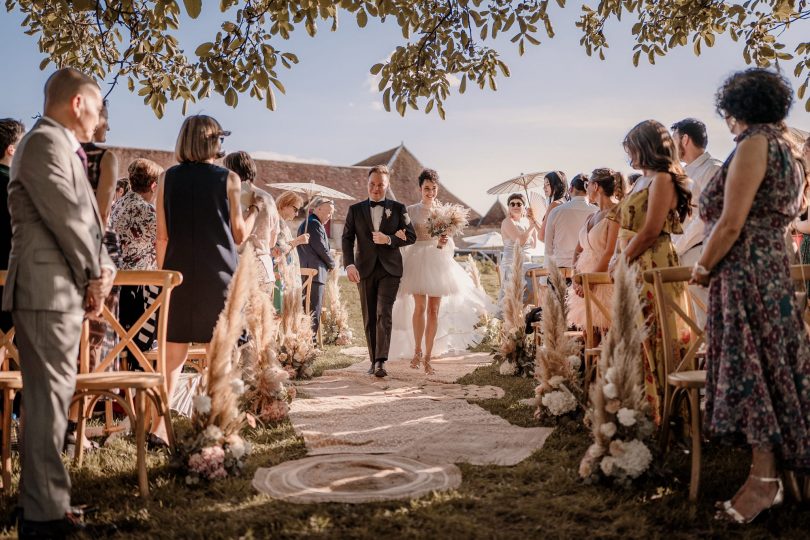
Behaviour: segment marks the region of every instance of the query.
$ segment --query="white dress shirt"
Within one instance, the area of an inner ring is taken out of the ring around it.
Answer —
[[[382,219],[384,210],[385,209],[383,205],[378,205],[370,208],[374,232],[378,232],[380,229]],[[373,201],[369,199],[371,203],[372,202],[383,202],[385,199],[378,201]]]
[[[677,253],[682,255],[692,248],[704,241],[705,233],[705,225],[697,213],[697,206],[700,195],[708,183],[722,166],[722,162],[712,157],[708,152],[704,153],[685,167],[686,174],[693,181],[689,184],[692,191],[692,215],[688,217],[684,226],[684,233],[679,235],[673,235],[673,239]]]
[[[544,241],[545,245],[544,264],[548,268],[550,259],[554,261],[559,268],[573,268],[573,259],[578,241],[579,232],[589,217],[598,210],[597,206],[590,204],[585,196],[575,196],[569,201],[557,207],[550,212],[547,222]]]

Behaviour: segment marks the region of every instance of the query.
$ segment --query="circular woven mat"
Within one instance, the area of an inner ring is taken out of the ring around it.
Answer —
[[[333,502],[354,503],[415,498],[431,492],[453,489],[461,484],[461,474],[458,468],[453,464],[437,465],[425,464],[410,458],[387,454],[380,455],[368,454],[336,454],[305,458],[300,460],[285,462],[275,467],[257,469],[252,485],[259,491],[275,498],[297,503]]]

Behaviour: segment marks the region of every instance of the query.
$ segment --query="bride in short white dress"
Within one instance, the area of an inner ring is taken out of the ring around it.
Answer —
[[[430,359],[455,351],[464,351],[481,340],[475,328],[482,314],[494,312],[494,305],[484,291],[476,287],[472,279],[462,266],[453,259],[455,245],[451,238],[432,238],[427,231],[427,221],[438,191],[438,176],[435,171],[427,170],[420,175],[422,202],[407,207],[417,235],[416,243],[403,249],[403,274],[393,312],[393,326],[389,354],[391,359],[412,357],[411,368],[418,369],[422,363],[426,374],[433,374]]]

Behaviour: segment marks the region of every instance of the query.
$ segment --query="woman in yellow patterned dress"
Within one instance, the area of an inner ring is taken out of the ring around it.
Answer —
[[[657,268],[679,266],[679,259],[670,235],[683,233],[681,224],[690,211],[691,192],[687,186],[687,178],[680,164],[676,146],[667,129],[657,121],[647,120],[634,127],[627,135],[623,143],[633,168],[642,171],[643,175],[634,185],[631,193],[612,212],[607,218],[618,222],[620,227],[616,248],[616,256],[624,256],[640,273]],[[649,332],[649,350],[644,353],[644,373],[646,394],[655,422],[660,423],[665,377],[664,356],[661,332],[655,312],[653,285],[642,281],[642,306]],[[688,303],[683,283],[665,284],[668,293],[678,300],[685,311]],[[676,335],[682,335],[688,343],[688,335],[679,327]],[[612,273],[616,257],[609,268]],[[671,319],[667,324],[676,324]]]

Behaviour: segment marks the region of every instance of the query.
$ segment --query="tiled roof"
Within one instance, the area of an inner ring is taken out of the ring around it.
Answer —
[[[408,149],[401,146],[365,159],[355,166],[341,166],[256,159],[257,171],[257,185],[265,187],[282,182],[314,182],[343,192],[356,198],[352,201],[338,200],[336,206],[335,221],[343,221],[350,205],[367,197],[367,184],[368,170],[371,166],[382,164],[391,167],[391,192],[396,199],[406,204],[414,204],[420,200],[417,181],[418,175],[424,167]],[[153,160],[164,168],[172,167],[176,162],[173,151],[117,147],[110,147],[118,155],[120,176],[125,176],[128,165],[137,157]],[[438,196],[442,201],[465,205],[461,200],[445,190]],[[473,224],[481,217],[472,210],[470,220]],[[277,195],[282,192],[277,189],[267,189],[272,194]]]
[[[480,227],[487,226],[500,226],[502,221],[506,218],[508,214],[507,209],[503,203],[498,199],[476,225]]]

